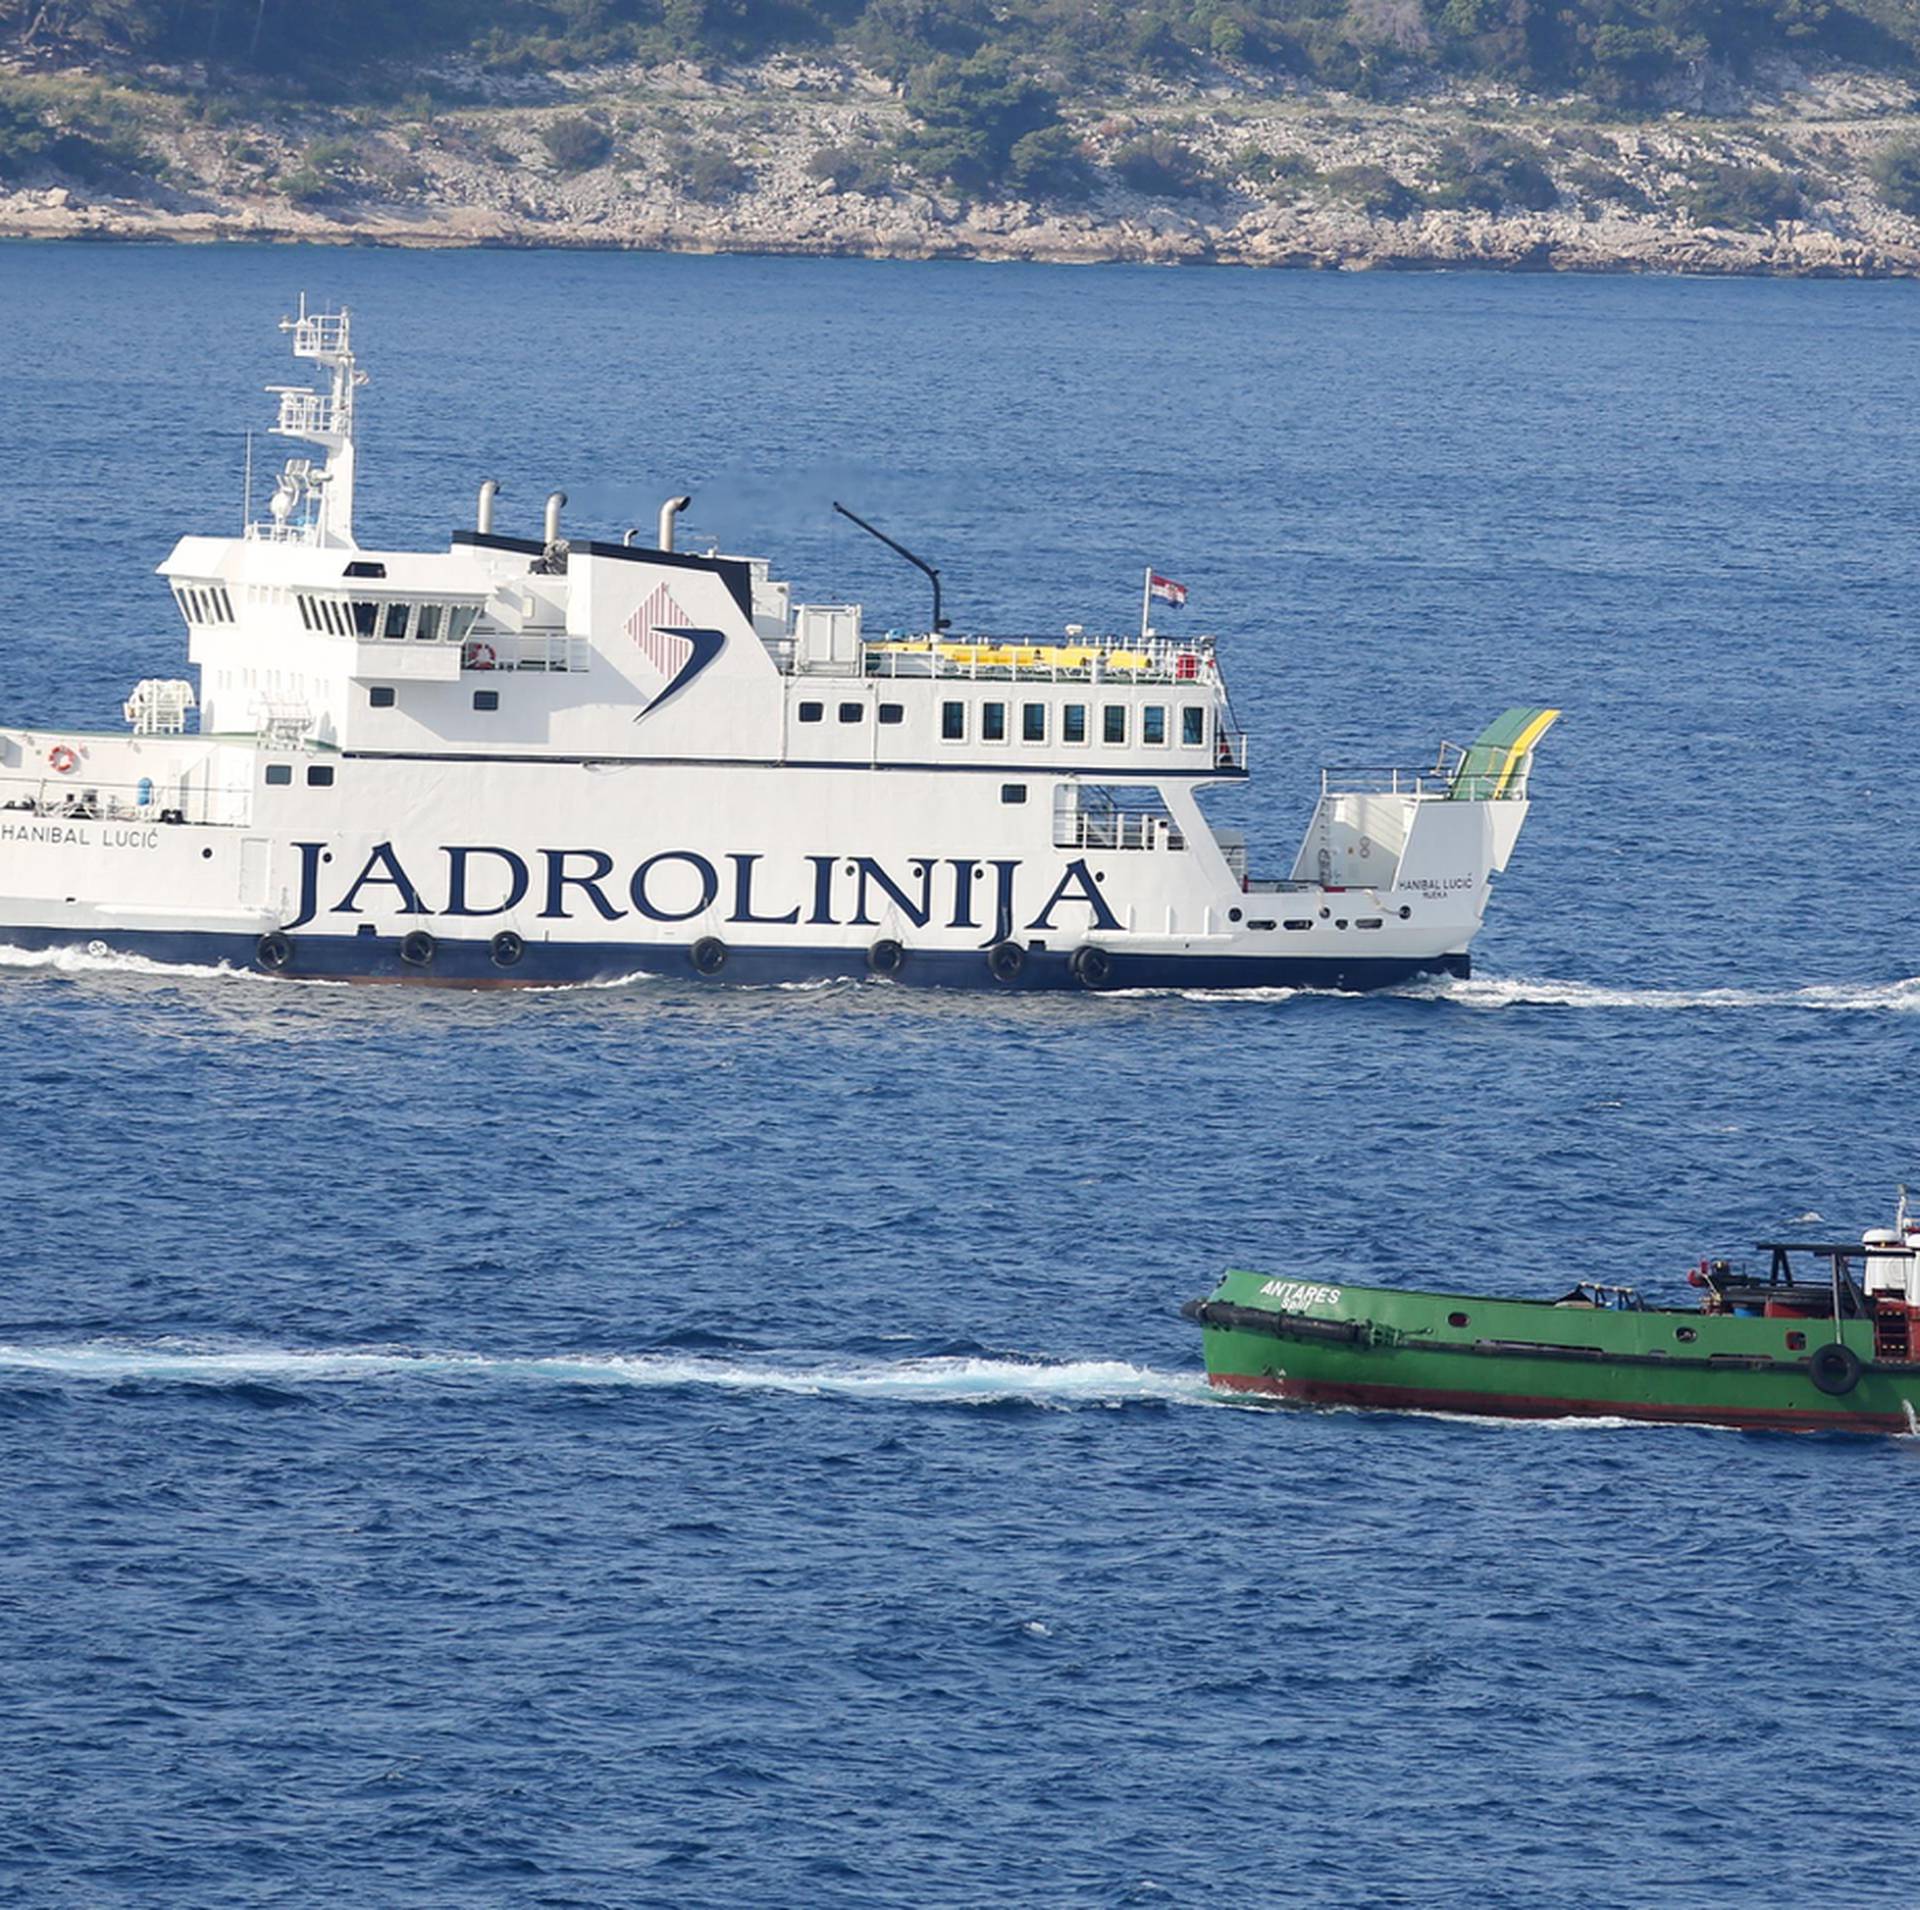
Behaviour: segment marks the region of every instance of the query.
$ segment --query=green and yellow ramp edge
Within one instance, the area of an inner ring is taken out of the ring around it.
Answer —
[[[1502,713],[1467,747],[1449,785],[1449,800],[1503,800],[1524,792],[1528,766],[1535,748],[1562,713],[1559,709],[1536,706],[1517,706]]]

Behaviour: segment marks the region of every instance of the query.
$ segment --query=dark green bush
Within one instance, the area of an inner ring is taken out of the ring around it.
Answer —
[[[808,174],[840,193],[856,193],[871,197],[881,197],[891,190],[893,167],[876,149],[851,147],[828,147],[817,150],[808,162]]]
[[[1166,134],[1150,133],[1126,142],[1113,156],[1112,169],[1122,182],[1132,190],[1155,198],[1203,197],[1217,190],[1218,182],[1197,153]]]
[[[1448,142],[1436,156],[1432,169],[1433,183],[1426,195],[1427,203],[1436,207],[1483,210],[1492,213],[1514,210],[1544,211],[1557,203],[1558,193],[1537,149],[1504,136],[1477,133],[1464,140]]]
[[[1920,140],[1908,139],[1882,148],[1871,161],[1869,169],[1879,197],[1889,208],[1912,217],[1920,218]]]
[[[673,185],[686,196],[707,203],[719,203],[745,190],[752,182],[752,174],[721,148],[677,139],[669,146],[666,156],[666,173]]]
[[[1565,168],[1564,175],[1569,186],[1588,198],[1616,205],[1625,210],[1640,212],[1651,210],[1653,201],[1638,185],[1602,164],[1588,161],[1576,163]]]
[[[1804,208],[1803,194],[1794,180],[1773,169],[1730,162],[1703,162],[1692,169],[1681,204],[1694,224],[1746,231],[1765,230],[1783,219],[1797,217]]]
[[[1063,125],[1056,125],[1023,135],[1012,147],[1004,176],[1006,185],[1017,194],[1031,200],[1077,201],[1086,197],[1092,188],[1093,174],[1077,138]]]
[[[1331,169],[1326,173],[1324,183],[1333,196],[1356,206],[1373,216],[1400,219],[1421,208],[1424,202],[1421,195],[1384,167],[1372,164],[1360,164]]]
[[[541,131],[541,137],[555,165],[564,172],[579,172],[599,166],[611,156],[613,141],[605,128],[583,115],[574,115],[550,121]]]
[[[919,71],[907,93],[907,108],[915,123],[901,142],[902,156],[923,176],[972,192],[990,191],[1005,180],[1020,141],[1060,125],[1058,98],[1046,87],[1017,70],[1005,56],[983,55],[966,60],[938,59]]]

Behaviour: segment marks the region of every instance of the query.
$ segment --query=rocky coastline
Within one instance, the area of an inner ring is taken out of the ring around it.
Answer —
[[[1590,105],[1453,89],[1391,104],[1228,83],[1076,103],[1072,119],[1090,157],[1146,131],[1178,140],[1205,168],[1205,183],[1174,197],[1141,194],[1106,171],[1076,204],[961,198],[885,166],[905,119],[896,91],[858,68],[785,59],[724,73],[681,67],[607,70],[506,81],[452,68],[423,72],[419,92],[397,107],[211,106],[188,73],[117,75],[110,86],[155,160],[150,176],[76,179],[53,170],[0,182],[0,236],[7,239],[603,248],[859,257],[1233,265],[1345,270],[1462,268],[1871,278],[1920,276],[1920,222],[1885,205],[1870,176],[1875,155],[1920,127],[1908,86],[1861,72],[1775,72],[1733,98],[1703,99],[1654,115],[1609,120]],[[1536,210],[1437,205],[1417,190],[1446,153],[1475,136],[1524,141],[1552,178],[1551,203]],[[1761,168],[1796,182],[1798,215],[1719,226],[1689,194],[1703,167]],[[592,129],[585,162],[561,163],[551,129],[563,119]],[[1365,181],[1409,182],[1396,205],[1368,203]],[[850,185],[822,155],[868,155]],[[101,89],[99,75],[67,74],[53,81]]]

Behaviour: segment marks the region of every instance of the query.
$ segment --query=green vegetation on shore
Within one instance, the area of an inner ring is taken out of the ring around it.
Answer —
[[[1539,90],[1576,90],[1613,105],[1655,100],[1663,87],[1707,62],[1738,74],[1769,53],[1845,59],[1881,70],[1913,71],[1920,62],[1920,4],[1915,0],[1140,0],[1034,0],[1013,9],[981,0],[314,0],[0,0],[0,34],[26,49],[47,45],[253,69],[322,90],[366,96],[393,63],[458,52],[507,70],[540,70],[622,58],[732,60],[787,50],[839,51],[902,82],[934,62],[998,55],[1074,89],[1096,90],[1138,76],[1180,79],[1216,60],[1292,74],[1360,96],[1379,97],[1415,75],[1475,76]]]

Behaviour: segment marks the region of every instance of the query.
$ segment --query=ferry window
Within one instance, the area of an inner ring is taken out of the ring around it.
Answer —
[[[1188,746],[1199,746],[1205,743],[1206,711],[1200,706],[1183,706],[1181,713],[1182,725],[1182,744]]]
[[[445,641],[462,644],[478,618],[479,607],[449,606],[446,611]]]
[[[1022,740],[1029,743],[1042,743],[1046,740],[1047,726],[1047,706],[1042,703],[1026,703],[1022,710]]]
[[[217,594],[223,621],[231,622],[235,620],[231,602],[225,587],[218,587]]]
[[[195,623],[203,623],[207,620],[205,615],[200,592],[196,589],[189,589],[187,593],[191,618]]]
[[[838,719],[843,724],[858,723],[864,719],[865,705],[858,702],[842,702],[838,707]]]
[[[953,741],[964,740],[966,733],[966,705],[959,701],[947,701],[942,703],[941,724],[942,740]]]
[[[276,786],[292,784],[292,767],[288,764],[271,764],[266,767],[264,780],[267,784]]]
[[[332,600],[322,599],[320,604],[329,629],[335,634],[343,636],[351,634],[342,605]]]
[[[313,630],[315,626],[309,599],[304,596],[299,596],[296,600],[303,624],[308,630]]]
[[[383,637],[389,640],[404,639],[407,634],[408,619],[411,606],[405,603],[395,602],[385,606]]]
[[[477,711],[496,711],[499,707],[499,692],[492,690],[480,690],[473,693],[473,708]]]
[[[1167,739],[1166,708],[1158,705],[1143,706],[1141,739],[1144,744],[1155,746],[1165,745]]]
[[[896,703],[881,703],[878,707],[878,721],[885,725],[898,725],[904,721],[904,706]]]
[[[325,787],[333,785],[336,770],[330,765],[313,765],[308,767],[306,774],[306,781],[309,786]]]
[[[371,638],[376,634],[380,608],[378,604],[364,600],[355,600],[351,606],[355,631],[358,636]]]
[[[1026,785],[1016,784],[1008,784],[1001,787],[1001,799],[1004,805],[1024,805],[1027,801],[1028,793]]]
[[[369,702],[372,707],[379,708],[394,707],[396,699],[396,692],[393,686],[376,685],[369,688]]]
[[[814,701],[806,701],[799,704],[797,713],[799,721],[803,723],[816,723],[822,720],[824,712],[824,704]]]
[[[1061,740],[1067,744],[1085,743],[1087,739],[1087,710],[1085,704],[1069,703],[1062,706]]]
[[[1006,705],[999,701],[989,701],[982,704],[981,738],[990,742],[1002,742],[1006,740]]]
[[[1127,739],[1127,711],[1125,706],[1109,705],[1103,708],[1103,741],[1108,744],[1124,744]]]
[[[415,635],[418,640],[439,641],[444,612],[440,605],[421,605]]]

